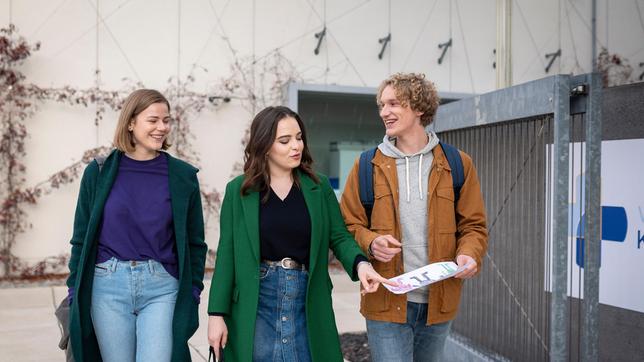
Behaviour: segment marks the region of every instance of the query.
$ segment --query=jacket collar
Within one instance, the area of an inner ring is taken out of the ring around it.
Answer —
[[[260,259],[259,246],[259,191],[252,191],[241,197],[242,205],[246,228],[251,245],[251,249],[255,259],[258,264]]]
[[[321,224],[319,220],[328,220],[322,216],[322,200],[323,196],[321,191],[320,184],[314,182],[308,175],[304,174],[298,170],[300,182],[300,186],[302,190],[309,214],[311,222],[311,239],[310,243],[309,272],[312,273],[316,266],[316,261],[322,242]]]
[[[97,215],[99,220],[101,220],[104,205],[113,185],[115,179],[117,175],[121,158],[123,153],[117,150],[113,150],[107,157],[104,162],[102,168],[99,172],[96,185],[93,215]]]
[[[431,167],[435,167],[439,166],[444,169],[452,171],[450,167],[443,150],[441,146],[437,146],[432,149],[434,160],[434,165]],[[390,168],[393,167],[395,171],[396,166],[394,158],[386,156],[379,150],[377,151],[372,161],[373,164],[380,167],[386,168],[388,164]]]

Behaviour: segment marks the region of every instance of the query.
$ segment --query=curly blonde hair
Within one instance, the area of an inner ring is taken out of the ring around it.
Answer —
[[[423,126],[427,126],[432,122],[440,101],[438,94],[433,82],[425,79],[425,75],[420,73],[397,73],[392,75],[381,83],[378,89],[377,96],[377,102],[379,106],[382,106],[380,99],[383,91],[387,86],[391,86],[394,90],[396,96],[403,106],[410,106],[412,110],[423,113],[420,120]]]

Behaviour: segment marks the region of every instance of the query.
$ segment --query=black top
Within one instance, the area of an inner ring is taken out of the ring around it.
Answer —
[[[309,262],[311,233],[311,221],[302,191],[294,183],[285,199],[281,200],[270,187],[266,191],[260,192],[260,201],[264,198],[267,192],[269,193],[267,202],[260,204],[259,230],[260,234],[260,254],[262,260],[278,261],[286,257],[291,258],[300,263],[308,266]]]

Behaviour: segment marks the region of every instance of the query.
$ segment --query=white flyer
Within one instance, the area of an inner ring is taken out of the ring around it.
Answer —
[[[395,294],[403,294],[418,288],[449,278],[464,269],[464,267],[458,268],[458,265],[453,262],[449,261],[447,262],[439,262],[430,264],[390,279],[389,280],[398,283],[397,287],[387,285],[383,284],[388,290]]]

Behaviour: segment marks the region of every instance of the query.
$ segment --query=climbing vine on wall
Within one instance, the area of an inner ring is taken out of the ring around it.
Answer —
[[[602,48],[597,58],[597,66],[598,70],[601,75],[604,88],[605,87],[611,87],[630,83],[634,81],[631,77],[633,73],[633,69],[628,59],[618,54],[610,54],[606,48]]]
[[[24,37],[20,36],[13,24],[0,30],[0,176],[0,277],[13,279],[65,273],[69,253],[48,257],[41,261],[28,263],[12,253],[17,237],[31,227],[28,216],[27,206],[37,204],[38,199],[78,179],[85,165],[98,156],[108,154],[111,149],[109,144],[84,151],[79,160],[56,172],[34,185],[27,185],[25,178],[27,167],[23,161],[26,155],[25,141],[28,136],[28,119],[37,112],[39,103],[52,102],[73,106],[87,107],[94,106],[96,110],[94,122],[97,127],[107,110],[118,112],[126,96],[135,89],[144,85],[126,80],[121,90],[105,90],[98,87],[79,89],[69,86],[57,88],[44,88],[27,82],[25,75],[19,71],[21,65],[40,47],[39,43],[30,44]],[[196,79],[196,71],[204,67],[196,67],[183,79],[170,77],[163,92],[172,106],[173,129],[171,133],[172,152],[181,158],[196,165],[200,165],[200,157],[192,147],[195,136],[190,129],[190,121],[198,117],[206,107],[217,107],[234,99],[248,112],[248,126],[254,113],[266,106],[284,103],[288,82],[300,80],[294,66],[277,50],[259,59],[247,57],[235,57],[231,65],[229,75],[219,80],[205,93],[199,93],[191,90]],[[202,184],[202,201],[205,219],[217,221],[222,195],[214,188],[208,189]],[[232,176],[242,173],[243,163],[239,160],[233,167]],[[246,145],[248,138],[248,128],[241,141],[242,148]],[[212,265],[214,253],[211,249],[208,259],[208,265]],[[97,78],[100,71],[96,70]]]
[[[27,186],[25,178],[27,168],[23,161],[26,155],[25,141],[28,136],[27,120],[37,111],[37,102],[51,101],[69,105],[86,107],[96,105],[95,125],[99,123],[107,109],[118,111],[128,93],[143,85],[137,84],[128,85],[122,91],[106,91],[98,88],[78,89],[68,86],[60,88],[42,88],[26,82],[26,77],[18,69],[30,55],[40,47],[39,43],[31,44],[18,34],[14,25],[0,29],[0,133],[0,195],[0,275],[4,277],[22,277],[65,272],[68,254],[53,256],[34,264],[25,262],[12,253],[17,237],[31,227],[25,206],[36,204],[39,198],[78,179],[84,167],[97,156],[108,154],[112,148],[106,145],[85,151],[78,161],[51,175],[47,179],[32,186]],[[190,91],[189,86],[196,80],[190,75],[185,82],[170,78],[165,93],[173,107],[172,115],[174,124],[171,140],[176,156],[198,165],[199,157],[190,145],[195,136],[190,132],[189,121],[200,113],[209,102],[207,95]],[[220,194],[216,189],[206,190],[202,188],[203,207],[207,218],[218,213],[221,200]]]
[[[248,125],[242,138],[241,142],[242,150],[246,145],[249,139],[250,127],[250,121],[256,112],[268,106],[282,105],[286,103],[287,88],[289,83],[298,82],[302,80],[293,64],[277,50],[258,60],[254,60],[250,57],[238,59],[231,65],[229,76],[221,81],[223,92],[243,95],[242,104],[249,114]],[[240,160],[233,165],[231,177],[243,173],[243,160]],[[250,78],[248,74],[258,74],[257,79]]]
[[[29,44],[24,38],[16,36],[14,25],[0,29],[0,176],[0,224],[2,228],[0,238],[0,260],[3,266],[2,273],[8,276],[13,259],[11,252],[16,236],[26,228],[24,210],[21,206],[25,203],[34,203],[38,195],[23,189],[26,167],[22,162],[22,158],[26,155],[25,148],[25,140],[27,136],[27,129],[24,122],[35,112],[35,107],[32,102],[31,89],[24,84],[25,76],[15,69],[34,51],[39,50],[40,44]]]

